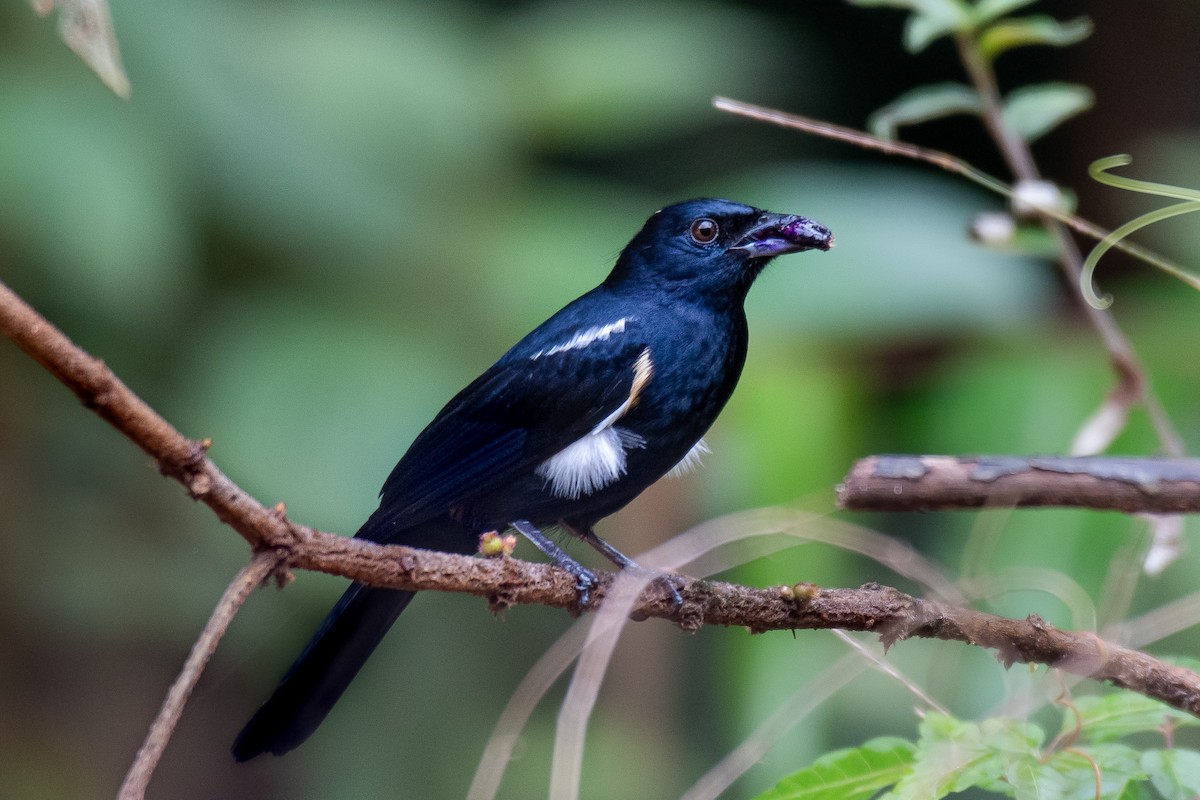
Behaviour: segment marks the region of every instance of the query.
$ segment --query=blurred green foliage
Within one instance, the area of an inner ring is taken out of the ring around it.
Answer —
[[[853,458],[875,452],[1061,452],[1112,383],[1101,345],[1071,310],[1051,265],[970,245],[964,233],[974,214],[1000,202],[948,177],[721,116],[708,103],[718,92],[862,125],[868,111],[929,78],[930,61],[910,62],[898,43],[896,14],[833,4],[635,2],[121,2],[112,9],[134,95],[127,104],[111,96],[21,3],[0,10],[0,277],[115,371],[187,435],[212,437],[218,465],[264,502],[285,501],[294,519],[350,534],[373,507],[376,489],[407,444],[448,398],[532,326],[603,277],[620,247],[654,208],[689,195],[718,195],[821,219],[838,235],[834,253],[775,263],[751,296],[752,353],[740,389],[710,438],[714,451],[698,474],[654,490],[606,525],[613,542],[634,553],[692,524],[730,511],[779,502],[829,509],[834,485]],[[11,346],[0,351],[0,798],[102,797],[115,790],[170,680],[224,585],[247,556],[239,539],[155,473],[142,456]],[[422,596],[317,736],[294,756],[235,767],[226,746],[342,587],[333,577],[303,574],[288,591],[256,594],[217,653],[151,786],[151,797],[461,797],[509,691],[569,621],[549,609],[513,608],[500,623],[474,598]],[[751,637],[738,630],[704,630],[694,637],[652,622],[631,632],[590,729],[585,798],[677,796],[802,682],[844,652],[828,634]],[[1090,617],[1028,568],[1063,572],[1100,607],[1114,559],[1133,566],[1145,531],[1121,516],[1059,511],[862,519],[909,541],[953,574],[997,581],[984,607],[1070,626]],[[1196,185],[1196,114],[1180,119],[1175,75],[1135,85],[1140,113],[1128,115],[1117,79],[1146,61],[1131,45],[1118,71],[1065,60],[1021,83],[1069,77],[1096,90],[1098,109],[1045,138],[1070,165],[1122,149],[1181,184]],[[1186,440],[1197,443],[1195,297],[1141,269],[1113,287],[1118,313]],[[869,672],[804,720],[728,796],[749,797],[828,749],[915,729],[910,699],[888,678]],[[1038,675],[1003,671],[988,654],[942,643],[904,642],[889,656],[965,719],[991,710],[1013,691],[1040,686]],[[740,581],[841,585],[873,580],[914,588],[870,559],[808,543],[734,571]],[[550,697],[526,734],[501,795],[520,798],[544,793],[556,700]],[[1195,554],[1131,596],[1135,613],[1192,591]],[[1077,49],[1107,54],[1105,30],[1131,30],[1138,12],[1109,5],[1090,9],[1097,36]],[[1154,40],[1160,58],[1195,38],[1197,14],[1175,1],[1170,35]],[[1177,222],[1147,232],[1150,244],[1184,258],[1194,231]],[[934,126],[929,143],[987,159],[958,128]],[[1138,415],[1117,449],[1138,454],[1154,450],[1149,427]],[[1110,198],[1109,224],[1139,201]],[[1195,652],[1194,635],[1171,638],[1175,652]],[[1106,135],[1135,138],[1098,153]]]

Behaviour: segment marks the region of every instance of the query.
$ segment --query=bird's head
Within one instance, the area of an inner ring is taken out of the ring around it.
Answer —
[[[696,199],[669,206],[655,213],[626,247],[605,284],[612,287],[628,284],[653,283],[674,291],[693,291],[703,295],[718,294],[736,297],[745,291],[770,260],[776,256],[813,249],[829,250],[834,241],[832,233],[821,224],[802,216],[774,213],[722,199]]]

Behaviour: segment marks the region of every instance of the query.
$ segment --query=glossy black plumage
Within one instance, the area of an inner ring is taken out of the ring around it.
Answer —
[[[355,535],[371,540],[464,553],[475,552],[480,533],[523,521],[522,528],[558,526],[592,540],[592,525],[620,508],[683,460],[703,435],[733,392],[745,359],[748,332],[742,303],[751,284],[771,258],[784,253],[831,247],[830,231],[806,218],[770,213],[725,200],[694,200],[669,207],[652,216],[624,250],[607,279],[535,329],[452,399],[414,442],[383,485],[380,506]],[[414,593],[353,585],[338,603],[273,694],[243,729],[232,750],[239,761],[267,752],[281,755],[301,743],[315,730]]]

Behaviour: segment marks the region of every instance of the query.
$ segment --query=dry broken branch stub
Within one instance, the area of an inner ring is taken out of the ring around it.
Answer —
[[[1119,457],[1034,457],[984,456],[968,458],[941,456],[879,455],[857,461],[837,490],[839,506],[852,511],[918,511],[968,509],[987,507],[1078,507],[1134,513],[1200,513],[1200,459]]]

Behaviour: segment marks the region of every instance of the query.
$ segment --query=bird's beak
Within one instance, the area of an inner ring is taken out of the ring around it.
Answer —
[[[813,220],[801,216],[767,213],[762,215],[731,249],[745,251],[752,258],[766,258],[813,249],[829,250],[834,242],[834,237],[828,228]]]

